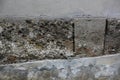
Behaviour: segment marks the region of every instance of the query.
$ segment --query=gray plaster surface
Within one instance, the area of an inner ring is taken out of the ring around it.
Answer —
[[[67,17],[84,16],[89,16],[87,15],[95,16],[110,17],[114,17],[118,18],[120,15],[120,8],[119,10],[120,4],[120,0],[34,0],[36,1],[32,0],[0,0],[0,15],[3,16],[7,16],[5,15],[12,16],[25,16],[23,17],[29,16],[33,16],[37,17],[41,15],[43,16],[56,17]]]

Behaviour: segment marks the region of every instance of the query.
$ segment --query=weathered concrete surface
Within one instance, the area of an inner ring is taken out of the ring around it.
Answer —
[[[104,41],[105,31],[106,23],[106,19],[102,18],[77,18],[75,19],[74,20],[74,25],[75,41],[75,53],[76,55],[80,55],[81,57],[86,56],[93,56],[102,55],[104,47]]]
[[[37,17],[41,15],[44,15],[52,17],[69,17],[74,16],[72,17],[79,16],[90,15],[100,17],[100,16],[103,17],[114,17],[118,18],[119,17],[120,19],[120,8],[119,10],[120,4],[120,0],[68,0],[70,1],[66,0],[34,0],[36,1],[32,0],[0,0],[0,15],[3,16],[7,16],[5,15],[12,16],[25,16],[23,17],[32,16],[37,16]]]
[[[49,59],[59,59],[63,58],[65,59],[69,56],[73,55],[73,29],[71,20],[67,19],[37,19],[39,18],[35,19],[15,18],[6,18],[2,19],[1,17],[0,22],[0,64],[7,63],[25,62],[27,61],[34,60]]]
[[[108,24],[107,27],[106,32],[105,45],[105,54],[109,54],[107,53],[112,54],[114,54],[120,52],[120,19],[108,19],[107,24]]]
[[[3,65],[0,66],[0,80],[120,80],[120,54],[116,54],[114,55],[104,56],[100,57],[90,58],[81,58],[69,60],[45,60],[33,62],[29,62],[17,64]]]

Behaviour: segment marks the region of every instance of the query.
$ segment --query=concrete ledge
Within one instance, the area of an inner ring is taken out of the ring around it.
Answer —
[[[0,68],[0,80],[120,80],[120,62],[120,54],[116,54],[107,56],[109,55],[99,57],[89,58],[81,58],[69,60],[46,60],[30,62],[15,64],[5,65],[1,65]]]

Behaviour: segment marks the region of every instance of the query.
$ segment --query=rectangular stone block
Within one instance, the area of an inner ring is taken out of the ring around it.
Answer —
[[[118,19],[108,19],[107,24],[106,34],[105,43],[105,54],[111,54],[120,53],[120,20]]]
[[[73,54],[73,29],[71,20],[59,19],[27,19],[13,18],[15,19],[10,18],[6,19],[6,18],[0,20],[0,63],[9,63],[24,62],[33,60],[48,59],[59,59],[63,58],[64,59]]]
[[[106,23],[106,19],[102,18],[77,18],[74,20],[75,26],[74,24],[75,28],[74,26],[75,30],[74,28],[75,32],[74,30],[75,36],[75,55],[79,55],[80,57],[91,56],[97,56],[103,54],[104,42],[105,29]]]

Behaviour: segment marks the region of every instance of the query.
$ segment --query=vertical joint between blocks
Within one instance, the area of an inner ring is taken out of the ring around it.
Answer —
[[[107,54],[105,53],[106,43],[106,37],[108,33],[108,20],[106,19],[105,29],[104,36],[104,40],[103,51],[103,55]]]
[[[72,25],[73,29],[73,54],[75,51],[75,25],[73,21]]]

